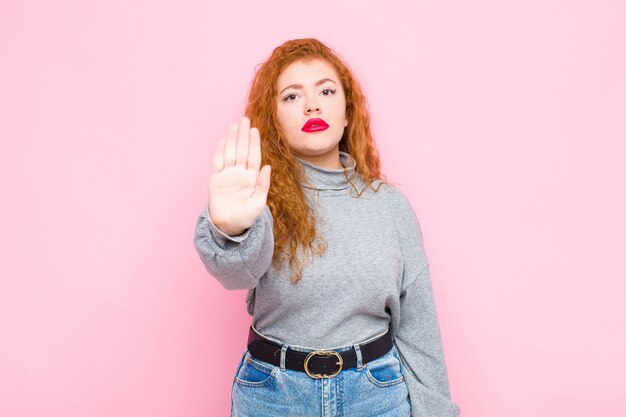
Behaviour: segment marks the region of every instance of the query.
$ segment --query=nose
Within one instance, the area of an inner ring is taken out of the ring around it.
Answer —
[[[305,112],[307,115],[312,113],[313,112],[319,113],[320,111],[320,107],[318,104],[313,102],[308,102],[305,108]]]

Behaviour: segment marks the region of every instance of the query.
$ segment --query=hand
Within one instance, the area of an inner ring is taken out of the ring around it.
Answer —
[[[234,124],[230,126],[227,139],[219,138],[213,160],[213,165],[209,183],[209,198],[208,207],[210,218],[214,225],[223,232],[231,236],[239,235],[253,225],[265,206],[270,184],[271,165],[265,165],[260,170],[261,158],[260,136],[257,128],[250,128],[250,121],[247,117],[243,117],[239,125]]]

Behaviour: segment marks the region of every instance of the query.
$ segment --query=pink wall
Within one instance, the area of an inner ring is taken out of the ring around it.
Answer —
[[[3,1],[0,5],[0,181],[1,188],[0,269],[0,416],[135,417],[227,416],[233,373],[244,347],[248,323],[243,291],[228,292],[206,273],[192,245],[196,217],[205,203],[211,155],[216,140],[239,118],[254,69],[276,46],[289,38],[315,36],[336,48],[354,68],[368,93],[385,174],[403,184],[420,218],[429,255],[453,398],[465,417],[531,417],[624,416],[626,376],[624,321],[626,213],[626,8],[621,1],[431,1],[384,7],[378,2],[300,2],[112,1]]]

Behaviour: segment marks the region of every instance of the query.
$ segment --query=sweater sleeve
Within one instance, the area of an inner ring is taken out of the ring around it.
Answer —
[[[395,340],[403,368],[411,402],[412,417],[457,417],[460,413],[460,407],[451,401],[451,397],[441,337],[434,300],[427,257],[424,249],[420,224],[407,198],[402,194],[400,200],[399,234],[404,261],[404,265],[400,298],[400,323],[395,336]]]
[[[267,271],[271,263],[274,248],[273,221],[271,212],[266,205],[263,210],[252,226],[239,235],[235,236],[230,236],[224,233],[215,226],[211,220],[208,211],[208,207],[204,207],[197,219],[194,238],[194,243],[196,250],[209,273],[221,283],[228,290],[255,288],[259,280]]]

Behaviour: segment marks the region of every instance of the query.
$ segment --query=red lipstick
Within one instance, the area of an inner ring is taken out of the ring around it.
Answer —
[[[312,118],[314,119],[309,119],[302,128],[301,130],[305,132],[316,132],[326,130],[329,126],[325,121],[319,118]]]

